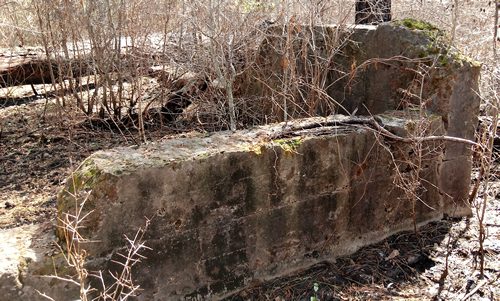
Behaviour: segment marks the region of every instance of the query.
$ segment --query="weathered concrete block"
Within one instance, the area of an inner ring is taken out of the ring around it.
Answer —
[[[306,117],[312,115],[347,114],[366,115],[379,114],[389,110],[404,110],[417,108],[441,116],[447,135],[473,140],[479,111],[478,81],[481,65],[465,57],[446,43],[446,37],[439,29],[425,22],[409,19],[378,25],[359,25],[348,29],[335,26],[304,26],[293,24],[285,27],[277,26],[271,28],[259,50],[255,66],[240,77],[242,96],[260,98],[268,116]],[[440,175],[442,192],[459,205],[447,214],[456,216],[471,214],[468,197],[471,169],[470,148],[462,144],[450,142],[446,144],[446,166]],[[321,94],[318,90],[326,92]]]
[[[92,211],[81,234],[96,242],[85,246],[91,257],[99,262],[120,250],[123,245],[123,233],[131,237],[147,216],[152,221],[146,236],[147,243],[152,250],[144,254],[148,258],[136,268],[136,277],[144,290],[140,300],[165,300],[213,298],[241,288],[252,281],[271,278],[312,264],[316,262],[352,252],[364,245],[378,241],[395,232],[410,229],[417,224],[441,218],[450,205],[441,195],[439,174],[443,165],[443,148],[441,143],[426,143],[419,170],[411,168],[414,148],[409,144],[385,139],[368,126],[362,126],[369,118],[337,115],[326,118],[312,118],[232,133],[226,132],[191,138],[179,138],[138,148],[119,148],[95,153],[84,162],[59,198],[58,209],[60,213],[74,210],[75,202],[70,192],[77,190],[93,190],[84,207],[86,213]],[[393,132],[405,135],[416,121],[400,112],[389,112],[376,118]],[[440,134],[445,132],[440,116],[431,115],[426,120],[429,133]],[[415,190],[405,193],[403,182],[405,173],[417,180]]]
[[[55,253],[53,244],[56,239],[52,224],[49,222],[43,224],[31,225],[27,225],[9,229],[0,229],[0,236],[1,245],[0,252],[0,301],[27,300],[49,300],[41,295],[45,293],[55,300],[75,300],[78,296],[79,288],[71,283],[55,279],[55,275],[59,275],[65,277],[68,275],[74,275],[74,271],[70,271],[62,254],[51,256]]]

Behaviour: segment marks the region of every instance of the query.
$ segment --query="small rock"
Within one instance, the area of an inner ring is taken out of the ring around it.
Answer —
[[[395,258],[400,255],[400,254],[399,250],[396,249],[392,251],[385,259],[387,261]]]
[[[407,259],[407,263],[410,265],[412,265],[416,263],[419,259],[419,256],[414,255],[410,255]]]
[[[467,282],[465,289],[466,289],[466,293],[469,293],[471,289],[475,287],[475,281],[472,279],[468,279]]]

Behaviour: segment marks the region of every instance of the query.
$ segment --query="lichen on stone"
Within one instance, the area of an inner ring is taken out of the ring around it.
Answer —
[[[285,152],[295,152],[298,147],[302,144],[302,138],[300,137],[293,137],[295,138],[287,139],[277,139],[273,140],[273,144],[280,146]]]
[[[436,26],[428,22],[411,18],[405,18],[407,19],[397,20],[392,23],[412,30],[418,30],[428,37],[429,43],[420,47],[417,53],[419,58],[435,58],[432,62],[437,64],[437,66],[446,67],[455,64],[458,66],[463,66],[464,64],[468,64],[473,67],[480,67],[482,64],[464,55],[458,50],[451,46],[450,39],[447,34]]]
[[[406,19],[398,20],[394,21],[394,23],[405,27],[409,29],[416,30],[420,30],[429,32],[433,32],[442,34],[442,31],[437,27],[428,22],[411,18],[404,18]]]
[[[262,143],[259,143],[251,145],[248,148],[248,150],[256,154],[257,155],[261,155],[263,153],[263,149],[265,149],[266,145]]]

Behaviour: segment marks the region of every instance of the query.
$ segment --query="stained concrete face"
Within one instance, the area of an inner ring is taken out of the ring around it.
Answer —
[[[267,279],[357,250],[361,246],[372,243],[398,231],[412,229],[414,225],[441,218],[448,205],[439,191],[439,177],[443,156],[442,143],[426,144],[419,171],[412,168],[412,145],[383,138],[367,125],[369,118],[337,115],[326,118],[313,118],[287,123],[291,130],[281,137],[285,124],[280,124],[234,133],[226,132],[191,138],[179,138],[137,149],[121,148],[98,152],[87,159],[76,173],[68,191],[93,189],[85,204],[85,212],[93,211],[86,220],[82,235],[97,243],[90,243],[84,247],[97,263],[119,251],[123,244],[123,233],[131,237],[147,218],[152,220],[145,238],[151,250],[143,253],[147,258],[137,267],[135,277],[144,290],[139,300],[196,300],[221,296],[243,287],[252,281]],[[400,112],[388,112],[376,118],[387,128],[404,136],[416,121]],[[403,191],[401,177],[420,177],[422,185],[415,190],[418,199]],[[429,133],[444,134],[443,123],[437,115],[425,119]],[[71,211],[75,203],[70,193],[61,193],[58,204],[60,212]]]
[[[466,202],[471,170],[470,146],[439,140],[420,143],[408,143],[382,135],[373,120],[390,132],[400,136],[421,135],[447,135],[469,139],[473,138],[479,105],[476,93],[479,67],[446,49],[439,48],[431,33],[393,25],[361,26],[349,32],[335,27],[298,28],[288,31],[272,29],[257,58],[258,72],[244,74],[241,93],[265,100],[271,111],[276,109],[270,99],[281,101],[273,91],[280,88],[286,72],[294,65],[295,75],[307,80],[308,69],[314,61],[323,72],[329,103],[315,96],[312,91],[300,86],[288,91],[304,104],[303,108],[286,107],[289,118],[302,117],[303,112],[326,114],[330,116],[302,119],[232,133],[224,132],[185,138],[181,137],[136,148],[119,148],[95,153],[80,166],[58,198],[59,218],[74,211],[82,202],[73,198],[74,191],[86,191],[90,193],[83,206],[83,214],[88,213],[80,233],[94,243],[85,244],[89,270],[117,269],[109,259],[119,259],[125,245],[124,234],[131,238],[148,217],[150,225],[145,235],[146,243],[151,249],[142,252],[147,258],[133,268],[134,278],[143,290],[138,300],[202,300],[216,299],[256,281],[268,279],[355,251],[360,247],[380,240],[393,233],[449,215],[471,214]],[[0,284],[20,288],[9,291],[10,296],[36,300],[34,287],[43,286],[42,292],[71,300],[77,297],[73,289],[36,276],[50,274],[54,265],[46,250],[39,250],[27,263],[17,264],[24,277],[3,275]],[[296,63],[284,60],[276,46],[282,44],[284,32],[293,37]],[[316,54],[312,57],[303,36],[311,32],[323,33],[315,37]],[[413,71],[426,65],[427,76],[421,79]],[[56,269],[63,267],[60,255],[55,262]],[[66,275],[71,272],[63,268],[57,275]],[[412,99],[418,90],[419,100]],[[375,118],[359,116],[375,114]]]
[[[267,116],[285,116],[297,118],[313,115],[345,114],[366,115],[380,114],[388,110],[420,110],[441,116],[447,135],[473,140],[479,112],[478,82],[480,65],[465,57],[445,43],[446,36],[438,29],[424,22],[409,19],[377,26],[361,25],[350,28],[341,28],[334,26],[308,26],[292,25],[285,27],[272,27],[262,44],[256,59],[256,65],[241,77],[241,95],[263,100],[261,107],[267,108]],[[441,190],[456,206],[445,212],[453,217],[471,213],[468,202],[471,165],[469,147],[463,144],[448,142],[446,146],[444,165],[440,174]],[[319,94],[312,87],[323,88],[326,94]]]

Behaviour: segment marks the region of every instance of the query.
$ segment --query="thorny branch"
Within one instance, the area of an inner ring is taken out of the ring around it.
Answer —
[[[322,127],[341,126],[361,126],[364,128],[369,129],[387,138],[406,143],[418,143],[430,141],[445,141],[461,143],[477,147],[482,150],[484,149],[484,145],[468,139],[444,135],[434,135],[419,137],[402,137],[395,134],[386,129],[381,123],[376,116],[374,117],[365,117],[351,116],[346,119],[340,120],[332,120],[304,125],[286,127],[280,132],[270,137],[271,140],[295,136],[298,132]]]

